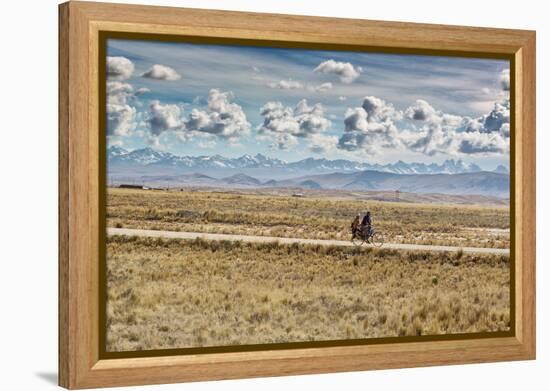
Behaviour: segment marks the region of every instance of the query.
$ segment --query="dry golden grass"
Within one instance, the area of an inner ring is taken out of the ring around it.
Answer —
[[[107,311],[107,351],[139,350],[244,344],[271,343],[477,332],[509,330],[510,314],[509,300],[510,266],[508,257],[492,255],[468,255],[457,253],[400,252],[396,250],[255,243],[169,240],[116,236],[109,238],[107,250],[108,288]]]
[[[148,191],[110,188],[108,192],[107,222],[110,227],[118,227],[181,231],[288,237],[319,239],[348,239],[350,222],[356,214],[371,210],[377,231],[383,234],[386,242],[438,245],[509,248],[509,211],[508,207],[451,206],[372,201],[344,200],[332,197],[316,198],[298,198],[259,194],[238,194],[202,191]]]

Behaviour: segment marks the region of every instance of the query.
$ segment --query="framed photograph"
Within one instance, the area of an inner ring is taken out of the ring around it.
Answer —
[[[535,359],[535,32],[528,31],[79,2],[60,4],[60,67],[59,382],[68,389],[530,359]]]

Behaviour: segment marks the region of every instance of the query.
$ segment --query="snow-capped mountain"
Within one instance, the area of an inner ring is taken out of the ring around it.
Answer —
[[[424,163],[406,163],[400,160],[396,163],[384,165],[373,165],[367,169],[400,174],[446,174],[469,173],[482,171],[482,169],[477,165],[473,163],[467,163],[461,160],[448,159],[439,165],[435,163],[426,164]]]
[[[108,147],[107,157],[110,171],[120,169],[140,169],[147,168],[148,173],[163,169],[182,170],[187,172],[191,170],[223,170],[228,171],[250,169],[255,175],[260,171],[275,173],[296,174],[304,173],[355,172],[370,170],[399,174],[452,174],[481,172],[482,170],[478,165],[460,160],[448,159],[441,164],[411,163],[400,161],[389,164],[372,164],[342,159],[331,160],[323,158],[308,158],[293,162],[289,162],[259,154],[253,156],[247,154],[237,158],[228,158],[220,155],[204,156],[180,156],[167,152],[157,151],[151,148],[146,148],[129,151],[117,146]],[[503,166],[499,166],[494,171],[503,173],[507,169]]]
[[[265,156],[261,154],[257,154],[253,156],[246,154],[236,159],[233,159],[236,166],[241,167],[263,167],[268,168],[279,167],[283,167],[287,164],[283,161],[275,158],[270,158]]]
[[[251,168],[264,167],[268,168],[279,167],[284,167],[286,163],[278,159],[270,158],[260,154],[254,156],[248,155],[244,155],[238,158],[227,158],[220,155],[204,156],[180,156],[165,152],[156,151],[151,148],[147,148],[139,149],[129,152],[118,146],[113,146],[108,149],[107,157],[109,165],[156,166],[176,167],[185,168]]]
[[[129,152],[122,148],[117,146],[108,148],[107,158],[109,164],[115,164],[117,163],[122,164],[137,165],[144,166],[161,162],[167,162],[176,157],[177,156],[164,152],[156,151],[151,148],[147,148],[139,149]]]
[[[118,156],[125,155],[129,153],[129,151],[121,147],[114,145],[116,146],[112,146],[107,149],[109,159],[110,158],[116,157]]]

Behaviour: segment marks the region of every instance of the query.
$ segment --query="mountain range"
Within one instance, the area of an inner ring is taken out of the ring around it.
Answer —
[[[307,158],[296,162],[288,162],[258,154],[254,156],[246,155],[236,158],[227,158],[219,155],[209,156],[180,156],[147,148],[135,150],[130,152],[118,147],[109,147],[108,152],[108,167],[110,184],[140,183],[152,187],[183,187],[188,186],[226,188],[290,188],[362,191],[397,191],[428,194],[480,195],[509,198],[510,177],[506,166],[499,166],[493,171],[482,171],[480,167],[474,164],[468,164],[460,160],[447,160],[441,164],[407,163],[401,161],[385,165],[361,163],[341,159],[335,160]]]
[[[401,161],[389,164],[372,164],[342,159],[331,160],[323,158],[308,158],[293,162],[288,162],[275,158],[271,158],[261,154],[251,155],[246,154],[237,158],[228,158],[220,155],[204,156],[180,156],[167,152],[157,151],[151,148],[146,148],[129,151],[117,146],[110,146],[107,151],[107,159],[110,172],[127,172],[134,170],[141,173],[162,174],[189,173],[195,171],[214,173],[238,173],[250,170],[249,174],[265,177],[279,178],[304,173],[313,174],[318,173],[375,171],[398,174],[451,174],[481,172],[482,170],[478,165],[460,160],[449,159],[440,164],[432,163],[408,163]],[[507,173],[508,169],[500,164],[493,172]]]

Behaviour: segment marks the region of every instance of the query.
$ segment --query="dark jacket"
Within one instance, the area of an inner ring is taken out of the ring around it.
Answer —
[[[372,220],[370,216],[371,215],[365,215],[363,219],[361,224],[364,226],[370,225],[372,224]]]

